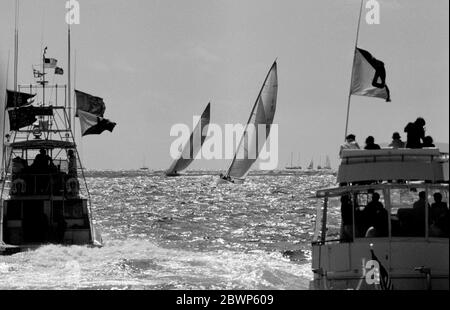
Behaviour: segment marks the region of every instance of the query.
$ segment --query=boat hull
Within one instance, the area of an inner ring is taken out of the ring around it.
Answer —
[[[0,246],[0,252],[7,254],[33,249],[42,245],[48,244],[79,245],[85,245],[102,246],[102,239],[100,233],[94,228],[89,212],[86,199],[80,198],[67,199],[66,197],[50,197],[38,199],[34,196],[17,196],[13,198],[2,200],[3,216],[3,242]]]
[[[449,290],[449,241],[445,238],[431,238],[427,240],[418,238],[383,239],[373,239],[348,243],[313,244],[312,263],[314,279],[310,284],[310,289],[329,290],[341,290],[345,289],[358,290],[375,290],[381,288],[380,283],[373,280],[370,246],[372,244],[380,264],[387,270],[394,290],[424,290],[428,289],[439,290]]]

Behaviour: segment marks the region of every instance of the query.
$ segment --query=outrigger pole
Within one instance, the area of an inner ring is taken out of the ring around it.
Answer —
[[[346,137],[348,132],[348,126],[350,109],[351,97],[351,91],[353,79],[353,73],[354,59],[353,57],[352,65],[352,69],[348,99],[347,112],[346,117],[345,134],[344,139],[344,141]],[[360,10],[359,15],[357,28],[355,44],[353,54],[355,56],[358,43],[360,28],[362,11],[363,7],[364,0],[361,0]]]
[[[68,122],[70,132],[72,130],[71,123],[71,75],[71,30],[70,23],[68,23],[68,88],[67,93],[68,93],[67,97],[68,101]]]
[[[5,188],[7,170],[6,167],[6,158],[5,139],[4,133],[5,131],[5,123],[6,113],[3,107],[4,117],[2,135],[2,156],[1,169],[4,179],[1,185],[0,200],[0,245],[5,245],[3,238],[3,216],[4,218],[3,192]],[[14,105],[17,106],[16,97],[17,88],[18,58],[18,38],[19,30],[18,32],[19,9],[19,0],[15,0],[15,19],[14,42],[14,80],[13,78],[15,96]],[[7,70],[6,87],[8,83],[9,55],[8,55],[8,65]],[[6,104],[7,98],[5,98],[5,108]]]

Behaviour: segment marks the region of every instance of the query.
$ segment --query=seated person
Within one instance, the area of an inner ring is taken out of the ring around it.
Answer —
[[[433,138],[430,136],[426,136],[425,138],[424,136],[422,147],[428,147],[432,148],[435,147],[435,146],[433,142]]]
[[[367,150],[374,150],[381,149],[381,147],[377,144],[375,144],[375,140],[373,136],[368,136],[365,141],[366,145],[364,149]]]
[[[433,195],[435,202],[431,206],[429,214],[429,223],[431,224],[430,229],[430,236],[448,236],[448,220],[449,210],[446,203],[442,201],[442,194],[438,192]]]
[[[354,140],[356,139],[355,135],[351,134],[350,134],[346,136],[346,141],[345,143],[341,145],[339,155],[342,156],[342,151],[345,149],[360,149],[360,148],[359,144]]]
[[[383,205],[379,200],[381,196],[377,193],[375,191],[372,195],[372,199],[367,205],[364,210],[364,216],[366,231],[366,237],[378,237],[387,236],[387,227],[388,223],[387,222],[388,214]]]
[[[389,147],[392,147],[394,149],[405,148],[406,143],[401,140],[401,137],[399,133],[398,132],[394,132],[392,138],[393,139],[391,143],[390,142]]]
[[[384,208],[382,209],[377,211],[374,221],[373,226],[369,227],[366,233],[365,237],[369,238],[378,237],[387,237],[388,235],[388,212]]]

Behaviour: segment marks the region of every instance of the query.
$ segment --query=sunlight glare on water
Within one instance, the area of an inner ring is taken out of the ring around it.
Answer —
[[[308,289],[312,274],[310,270],[311,251],[310,246],[314,228],[315,208],[320,202],[310,196],[320,187],[333,186],[336,177],[329,173],[314,173],[251,174],[243,185],[228,184],[216,186],[217,174],[189,172],[187,176],[167,178],[158,172],[125,171],[121,172],[90,172],[87,178],[96,226],[102,233],[104,247],[45,245],[36,250],[0,257],[0,289],[247,289]]]

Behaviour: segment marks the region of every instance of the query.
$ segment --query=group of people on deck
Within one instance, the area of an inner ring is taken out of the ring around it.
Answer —
[[[353,239],[353,227],[355,228],[355,236],[368,238],[381,237],[388,237],[389,227],[389,215],[387,211],[380,200],[380,194],[373,192],[371,196],[371,200],[362,210],[358,207],[356,194],[353,198],[350,194],[345,194],[341,196],[341,215],[342,219],[341,228],[341,241],[349,241]],[[402,217],[399,210],[397,214],[400,221],[400,226],[395,228],[392,224],[392,236],[414,236],[421,237],[425,236],[425,219],[426,209],[428,209],[428,224],[430,237],[448,237],[450,225],[450,212],[446,202],[442,202],[442,194],[438,192],[433,193],[434,202],[430,206],[427,201],[427,196],[425,191],[421,191],[418,195],[418,200],[414,202],[411,209],[406,209],[412,217]],[[352,225],[355,218],[355,226]],[[351,214],[354,209],[355,215]]]
[[[408,123],[404,129],[404,131],[407,135],[407,142],[402,141],[400,134],[398,132],[394,132],[392,136],[392,141],[389,145],[389,147],[395,149],[404,148],[419,149],[417,148],[435,147],[432,136],[425,136],[425,126],[426,122],[422,117],[418,117],[416,121]],[[346,138],[345,144],[341,145],[340,151],[340,155],[342,154],[342,150],[347,149],[362,149],[356,141],[356,136],[353,134],[349,134]],[[365,141],[365,150],[371,150],[382,149],[379,145],[375,143],[375,140],[373,136],[368,136]]]
[[[15,182],[20,182],[24,183],[24,188],[20,190],[23,192],[27,192],[25,189],[28,188],[28,192],[31,191],[35,188],[36,193],[45,193],[51,190],[49,185],[51,180],[54,187],[59,189],[60,185],[60,167],[55,165],[51,156],[48,155],[46,149],[42,148],[35,157],[33,163],[29,166],[27,161],[19,156],[18,156],[12,160],[13,164],[12,169],[12,180],[18,180]],[[68,168],[66,177],[77,177],[77,163],[75,154],[73,150],[68,150],[67,155],[67,160]]]

